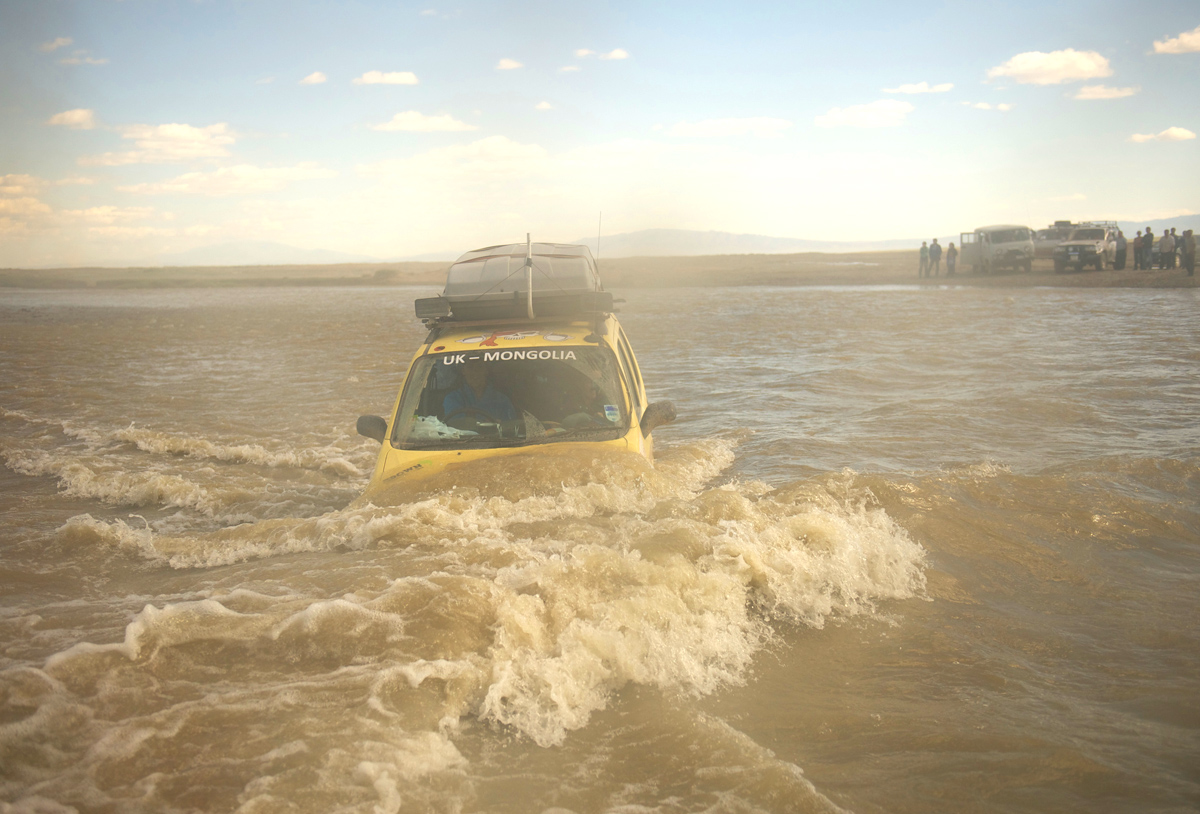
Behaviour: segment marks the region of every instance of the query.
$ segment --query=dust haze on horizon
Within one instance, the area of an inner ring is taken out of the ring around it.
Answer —
[[[1014,4],[986,20],[967,7],[935,3],[765,4],[735,10],[716,4],[441,4],[190,3],[67,0],[0,6],[0,51],[6,82],[0,84],[0,267],[139,265],[213,246],[266,241],[307,251],[387,258],[411,257],[521,239],[528,230],[559,241],[595,234],[600,211],[605,235],[667,228],[853,243],[945,235],[986,223],[1042,224],[1065,217],[1141,223],[1199,213],[1200,115],[1191,103],[1200,88],[1200,10],[1186,2],[1121,3],[1101,11],[1083,2]]]

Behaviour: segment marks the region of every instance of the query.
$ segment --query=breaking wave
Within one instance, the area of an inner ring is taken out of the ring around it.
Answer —
[[[462,485],[406,504],[354,506],[315,518],[266,520],[199,535],[161,535],[148,528],[81,515],[64,524],[59,536],[70,544],[107,546],[176,568],[203,568],[287,554],[307,554],[325,561],[347,551],[394,550],[420,561],[422,572],[400,577],[375,592],[359,589],[341,599],[278,601],[266,606],[214,599],[143,610],[119,645],[82,645],[52,659],[51,668],[116,654],[139,663],[198,638],[250,646],[269,674],[281,673],[296,650],[349,667],[364,659],[378,666],[371,704],[387,714],[403,714],[398,698],[434,680],[448,695],[422,726],[445,728],[467,715],[515,729],[542,746],[556,745],[605,706],[612,692],[630,683],[698,696],[741,682],[753,657],[772,637],[772,620],[821,627],[832,617],[871,613],[880,602],[923,593],[925,552],[882,510],[852,472],[774,490],[758,482],[711,484],[733,461],[732,443],[713,441],[673,450],[654,469],[630,457],[604,461],[587,452],[589,482],[567,484],[581,461],[566,458],[546,476],[559,487],[542,490],[526,481],[523,494],[465,467],[456,473]]]
[[[86,449],[93,452],[112,444],[130,444],[143,452],[155,455],[185,456],[196,459],[246,464],[273,468],[286,467],[324,471],[346,479],[359,479],[367,475],[374,461],[374,451],[365,445],[354,443],[356,448],[346,449],[334,443],[298,449],[271,450],[257,443],[220,443],[204,438],[143,428],[134,425],[112,430],[105,430],[71,421],[51,419],[31,415],[23,411],[0,408],[0,418],[16,419],[31,426],[56,427],[66,436],[83,442]]]

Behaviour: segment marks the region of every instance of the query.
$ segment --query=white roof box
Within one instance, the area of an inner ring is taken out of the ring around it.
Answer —
[[[540,316],[558,316],[612,312],[612,295],[603,291],[595,261],[588,247],[583,245],[548,243],[522,243],[487,247],[465,253],[449,268],[444,292],[438,297],[416,300],[417,317],[424,319],[478,320],[520,318],[527,314],[527,278],[532,281],[534,311]],[[532,273],[526,274],[526,260],[532,253]]]

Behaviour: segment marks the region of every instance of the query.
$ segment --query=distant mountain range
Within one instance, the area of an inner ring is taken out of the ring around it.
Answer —
[[[344,263],[371,262],[379,259],[373,257],[320,249],[303,249],[283,244],[264,241],[244,241],[218,244],[160,256],[156,260],[156,265],[167,266],[310,265]]]
[[[635,232],[602,236],[599,243],[600,257],[729,255],[734,254],[780,254],[810,252],[839,252],[912,248],[912,240],[856,241],[832,241],[774,237],[761,235],[665,229],[649,229]],[[597,238],[577,238],[570,242],[588,245],[593,253],[597,253]]]
[[[599,247],[599,258],[687,256],[750,254],[783,254],[813,252],[829,253],[907,249],[918,247],[927,237],[887,240],[814,240],[722,232],[667,229],[649,229],[639,231],[601,236]],[[382,258],[318,249],[302,249],[284,244],[262,241],[245,241],[218,244],[160,256],[151,263],[141,263],[136,265],[186,266],[303,265],[410,261],[451,261],[472,247],[464,246],[454,250],[402,257]],[[1200,230],[1200,214],[1139,222],[1121,222],[1121,226],[1130,238],[1137,230],[1151,227],[1160,236],[1163,229],[1175,228],[1181,233],[1188,228]],[[588,245],[597,254],[596,237],[581,237],[569,242]],[[937,236],[943,244],[958,240],[958,234]],[[1030,224],[1036,229],[1048,224]]]
[[[663,229],[651,229],[635,232],[602,236],[599,245],[599,257],[678,256],[749,254],[783,254],[813,252],[829,253],[896,250],[918,248],[923,240],[929,240],[934,236],[892,240],[829,241],[773,237],[760,235]],[[1139,223],[1120,222],[1121,229],[1131,238],[1139,229],[1152,228],[1160,236],[1163,229],[1176,228],[1180,234],[1187,228],[1200,230],[1200,214],[1154,220]],[[570,242],[587,245],[596,254],[596,237],[584,237]],[[936,235],[940,243],[959,242],[959,234]],[[1043,228],[1050,224],[1029,224],[1033,229]]]

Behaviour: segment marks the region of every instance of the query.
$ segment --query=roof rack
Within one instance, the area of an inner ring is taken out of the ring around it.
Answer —
[[[527,237],[526,243],[493,246],[467,252],[450,266],[444,291],[440,296],[415,300],[416,316],[427,323],[434,321],[469,321],[499,319],[533,319],[540,317],[607,314],[613,311],[613,295],[603,290],[594,259],[587,245],[534,243]]]

